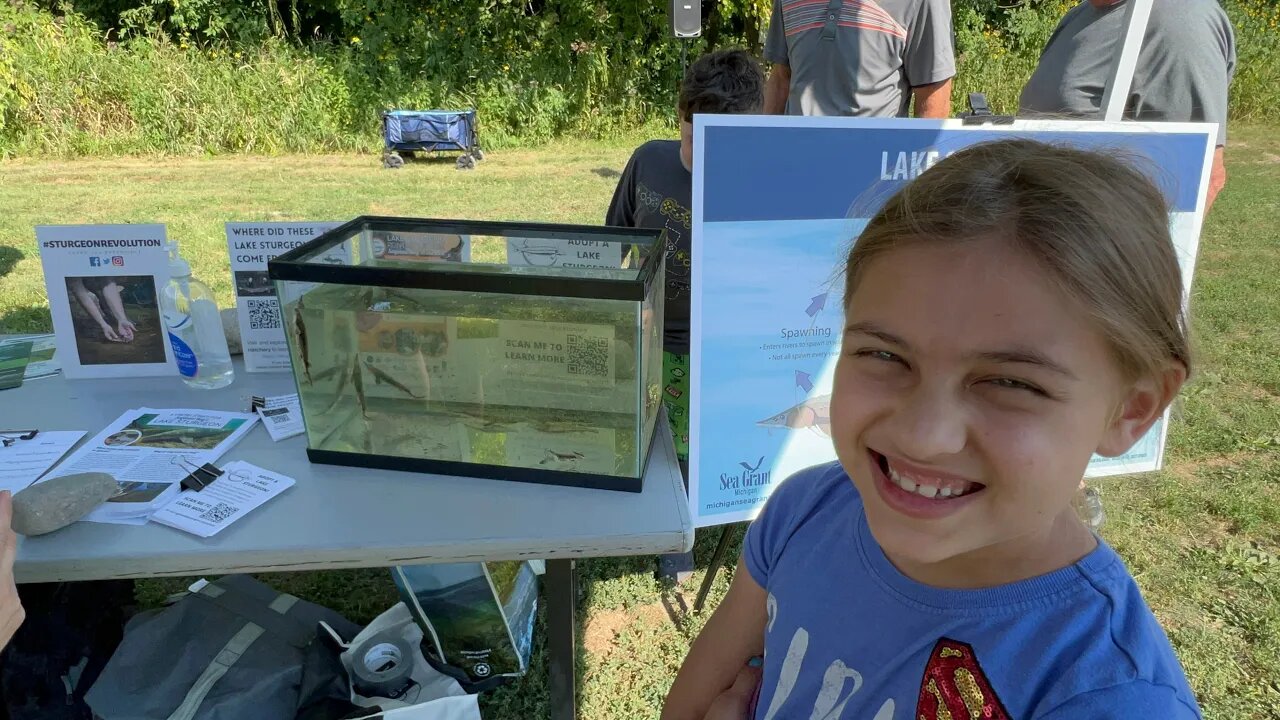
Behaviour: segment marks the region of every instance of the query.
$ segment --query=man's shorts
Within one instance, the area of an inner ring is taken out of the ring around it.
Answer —
[[[688,461],[689,445],[689,356],[663,352],[663,371],[664,387],[662,393],[675,443],[678,458],[682,461]]]

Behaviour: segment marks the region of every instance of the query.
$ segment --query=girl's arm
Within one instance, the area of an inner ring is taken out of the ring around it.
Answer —
[[[666,698],[661,720],[704,720],[706,713],[718,696],[732,687],[740,672],[752,657],[762,655],[767,621],[766,591],[755,582],[740,559],[729,591],[693,644]]]

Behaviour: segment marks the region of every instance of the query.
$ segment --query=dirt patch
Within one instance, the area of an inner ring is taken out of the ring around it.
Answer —
[[[1262,154],[1262,158],[1265,162],[1272,163],[1280,163],[1280,156],[1273,153],[1265,152]]]
[[[1256,451],[1250,450],[1238,451],[1215,457],[1181,463],[1171,464],[1165,468],[1181,480],[1193,482],[1199,482],[1203,479],[1199,475],[1200,471],[1208,470],[1240,464],[1257,455]]]
[[[583,645],[585,650],[592,655],[604,655],[610,650],[618,633],[632,621],[630,614],[624,610],[612,610],[592,614],[587,622],[583,638]]]
[[[671,622],[660,603],[653,603],[626,609],[611,610],[593,613],[587,622],[583,635],[583,646],[588,653],[601,659],[605,658],[615,649],[617,637],[629,627],[638,625],[653,626]]]

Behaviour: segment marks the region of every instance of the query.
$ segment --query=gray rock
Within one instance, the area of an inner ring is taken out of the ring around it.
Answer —
[[[242,340],[238,320],[236,307],[232,307],[221,310],[220,315],[228,346],[229,354],[234,356],[242,354]]]
[[[118,483],[112,475],[99,472],[88,472],[54,478],[21,490],[13,499],[12,528],[16,533],[28,536],[43,535],[60,529],[78,521],[118,491]]]

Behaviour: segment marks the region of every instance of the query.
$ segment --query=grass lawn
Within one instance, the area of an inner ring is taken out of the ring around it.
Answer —
[[[1228,153],[1229,183],[1205,229],[1195,284],[1193,318],[1200,363],[1172,427],[1167,470],[1149,477],[1111,479],[1101,483],[1109,519],[1103,533],[1125,558],[1173,640],[1208,718],[1224,720],[1280,719],[1280,239],[1280,140],[1272,127],[1235,128]],[[401,171],[383,171],[372,156],[45,161],[27,160],[0,164],[0,333],[51,329],[32,225],[43,223],[163,222],[182,245],[197,275],[213,286],[224,305],[232,299],[223,221],[344,219],[361,213],[599,223],[632,144],[574,143],[492,154],[476,172],[455,172],[452,161],[412,163]],[[582,718],[655,718],[668,684],[704,619],[686,611],[697,585],[677,592],[654,582],[652,557],[581,562],[584,592],[581,673]],[[271,575],[269,583],[324,603],[363,623],[394,601],[394,590],[385,570]],[[539,646],[528,678],[485,699],[486,718],[515,720],[546,717],[545,661]],[[140,582],[140,599],[152,603],[182,582]],[[706,565],[718,532],[703,532],[698,539],[698,561]],[[726,572],[716,585],[710,605],[727,589]]]

